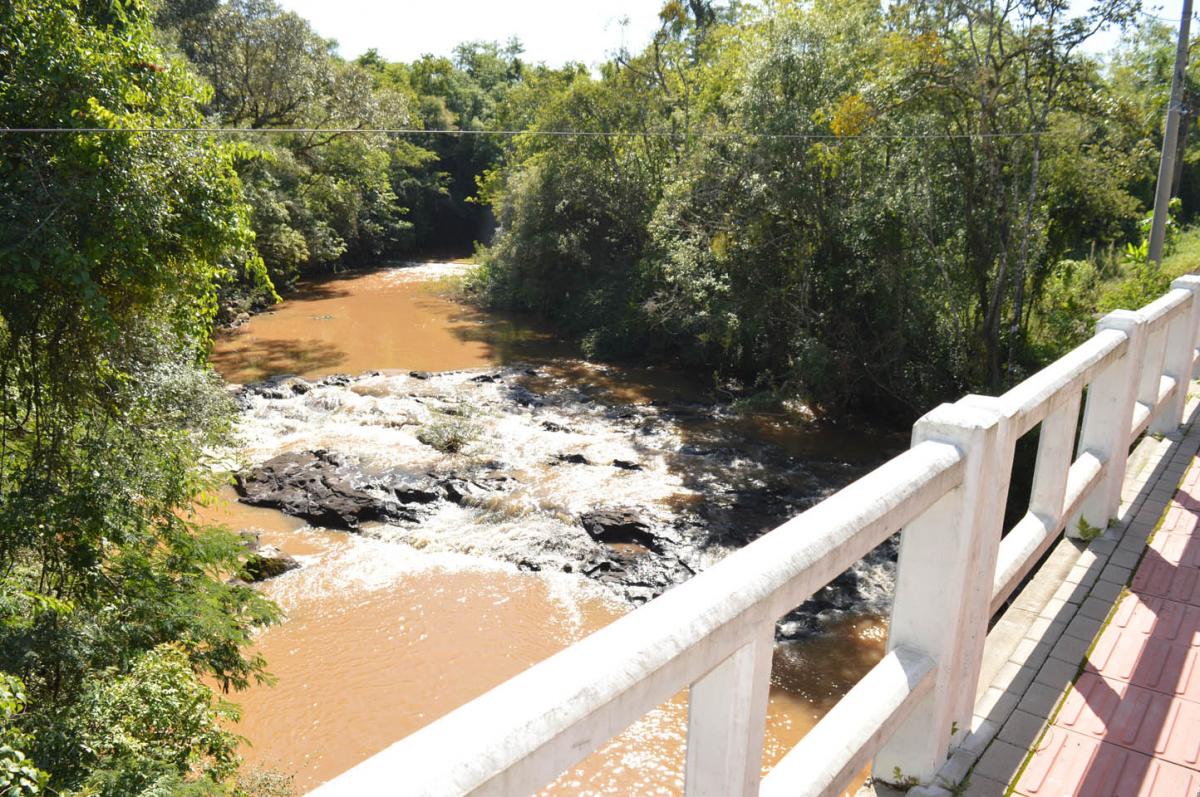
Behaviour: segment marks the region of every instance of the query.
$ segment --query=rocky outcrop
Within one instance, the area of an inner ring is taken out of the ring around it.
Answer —
[[[511,478],[504,476],[487,476],[479,475],[472,477],[456,473],[452,473],[438,478],[440,487],[446,499],[457,504],[468,504],[482,499],[489,495],[505,489],[510,486]]]
[[[439,501],[469,504],[508,487],[512,481],[508,476],[458,473],[432,474],[416,479],[398,474],[390,477],[367,477],[352,459],[326,449],[282,454],[237,475],[236,487],[243,503],[273,508],[325,528],[356,531],[366,522],[416,522]]]
[[[580,523],[594,540],[609,544],[635,544],[656,552],[661,552],[663,547],[659,539],[652,531],[651,526],[640,517],[636,510],[625,508],[607,508],[586,513],[580,516]]]
[[[364,524],[382,523],[370,534],[423,550],[474,554],[508,562],[522,570],[580,573],[634,604],[650,600],[808,508],[855,474],[841,462],[804,459],[770,443],[745,436],[720,405],[674,402],[609,404],[601,393],[574,385],[560,387],[548,376],[523,386],[524,371],[512,368],[499,371],[399,375],[377,378],[336,375],[311,383],[293,376],[246,387],[242,393],[258,422],[268,419],[282,437],[314,440],[314,450],[283,453],[241,473],[236,484],[244,503],[275,508],[324,528],[362,531]],[[787,639],[818,631],[823,618],[860,611],[889,587],[895,546],[886,545],[783,619],[779,635]],[[420,424],[422,418],[467,414],[483,429],[480,448],[469,456],[432,453],[421,447],[407,465],[396,468],[394,429]],[[323,421],[332,421],[339,431],[333,438],[358,456],[319,449]],[[343,432],[355,417],[364,428],[380,429],[380,441]],[[279,564],[256,562],[243,578],[276,576]]]
[[[419,513],[411,507],[398,501],[381,498],[355,486],[343,468],[345,461],[340,455],[323,450],[284,453],[237,475],[236,488],[243,503],[277,509],[287,514],[301,518],[314,525],[341,530],[358,530],[363,523],[418,519]]]

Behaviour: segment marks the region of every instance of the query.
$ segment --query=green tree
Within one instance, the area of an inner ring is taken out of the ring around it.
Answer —
[[[304,19],[279,7],[273,0],[231,0],[182,21],[176,34],[183,52],[214,89],[207,107],[225,126],[256,129],[279,128],[305,131],[249,136],[246,140],[257,154],[240,162],[240,174],[247,187],[258,250],[276,286],[290,288],[302,271],[334,267],[351,258],[374,258],[411,248],[413,230],[396,190],[407,171],[421,167],[425,153],[379,134],[352,131],[412,125],[411,97],[380,84],[366,67],[337,58],[333,43],[318,36]]]
[[[237,537],[225,531],[200,527],[188,519],[188,509],[205,483],[205,452],[226,439],[231,402],[205,362],[219,284],[240,275],[268,286],[257,258],[235,166],[243,150],[201,134],[168,132],[201,125],[206,91],[184,67],[157,48],[146,8],[136,3],[92,3],[79,0],[18,0],[0,6],[0,127],[64,128],[78,132],[0,136],[0,573],[0,669],[21,677],[28,695],[27,709],[10,721],[32,740],[26,751],[60,794],[84,787],[101,763],[87,749],[98,738],[78,720],[100,680],[134,684],[148,652],[169,643],[190,671],[235,688],[263,675],[262,659],[245,653],[253,629],[275,618],[274,607],[250,588],[224,583],[243,557]],[[195,773],[182,762],[204,752],[182,734],[154,752],[155,767],[205,789],[220,789],[221,767]]]
[[[0,672],[0,793],[14,797],[32,797],[40,793],[45,786],[48,776],[32,764],[24,751],[32,742],[30,735],[22,731],[16,724],[26,705],[26,697],[23,684],[19,679]]]

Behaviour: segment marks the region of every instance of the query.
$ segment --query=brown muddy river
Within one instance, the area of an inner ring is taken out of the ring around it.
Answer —
[[[456,470],[505,454],[504,469],[521,487],[477,506],[446,506],[417,523],[365,528],[361,534],[324,530],[276,511],[242,505],[231,488],[214,497],[202,516],[261,534],[262,541],[296,557],[303,566],[261,586],[285,610],[287,619],[257,639],[277,683],[233,695],[245,714],[237,729],[247,740],[243,752],[249,764],[293,775],[301,794],[633,608],[614,591],[566,566],[574,550],[547,552],[533,573],[513,550],[559,536],[601,496],[618,495],[626,505],[659,507],[663,515],[707,501],[716,479],[754,459],[760,442],[792,458],[868,464],[889,455],[899,441],[872,434],[810,429],[777,414],[693,419],[682,411],[659,419],[655,406],[697,398],[697,386],[662,370],[598,367],[581,361],[545,329],[463,306],[446,296],[444,280],[460,269],[441,264],[363,273],[309,285],[293,298],[218,339],[211,361],[230,382],[247,383],[288,372],[313,380],[337,373],[385,372],[347,385],[319,386],[300,396],[251,402],[240,421],[242,447],[232,455],[248,466],[289,451],[327,448],[360,457],[364,472]],[[884,625],[870,612],[843,612],[825,624],[826,632],[777,645],[764,766],[769,769],[883,653]],[[547,794],[681,794],[687,698],[680,694],[559,779]],[[465,453],[442,457],[412,437],[426,406],[476,406],[478,439]],[[505,391],[459,375],[407,376],[405,372],[495,368],[520,363],[538,368],[520,386],[548,399],[540,415],[508,405]],[[550,452],[575,451],[585,466],[546,465]],[[608,467],[607,461],[637,457],[637,473]],[[555,404],[549,398],[554,391],[581,399]],[[719,547],[694,559],[696,568],[721,552]],[[741,477],[757,485],[765,476],[748,469]],[[621,414],[624,405],[643,413],[631,422]],[[695,451],[691,459],[671,455],[675,451]]]

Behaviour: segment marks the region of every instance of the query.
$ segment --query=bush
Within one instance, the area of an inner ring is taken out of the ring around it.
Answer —
[[[460,453],[479,436],[481,430],[478,425],[465,418],[444,414],[423,426],[417,433],[417,440],[443,453],[450,454]]]

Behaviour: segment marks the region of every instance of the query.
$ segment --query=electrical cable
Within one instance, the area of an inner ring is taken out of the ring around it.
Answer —
[[[532,136],[598,138],[629,138],[650,137],[673,138],[684,136],[707,138],[734,138],[738,137],[786,140],[840,140],[855,139],[878,140],[930,140],[1048,136],[1046,131],[1032,130],[979,133],[902,133],[892,134],[772,133],[751,131],[600,131],[566,130],[466,130],[399,128],[212,128],[178,127],[104,128],[92,127],[70,128],[40,127],[0,128],[0,136],[70,134],[166,133],[173,134],[196,133],[214,135],[313,134],[343,135],[352,134],[417,136],[424,135],[477,136]]]

